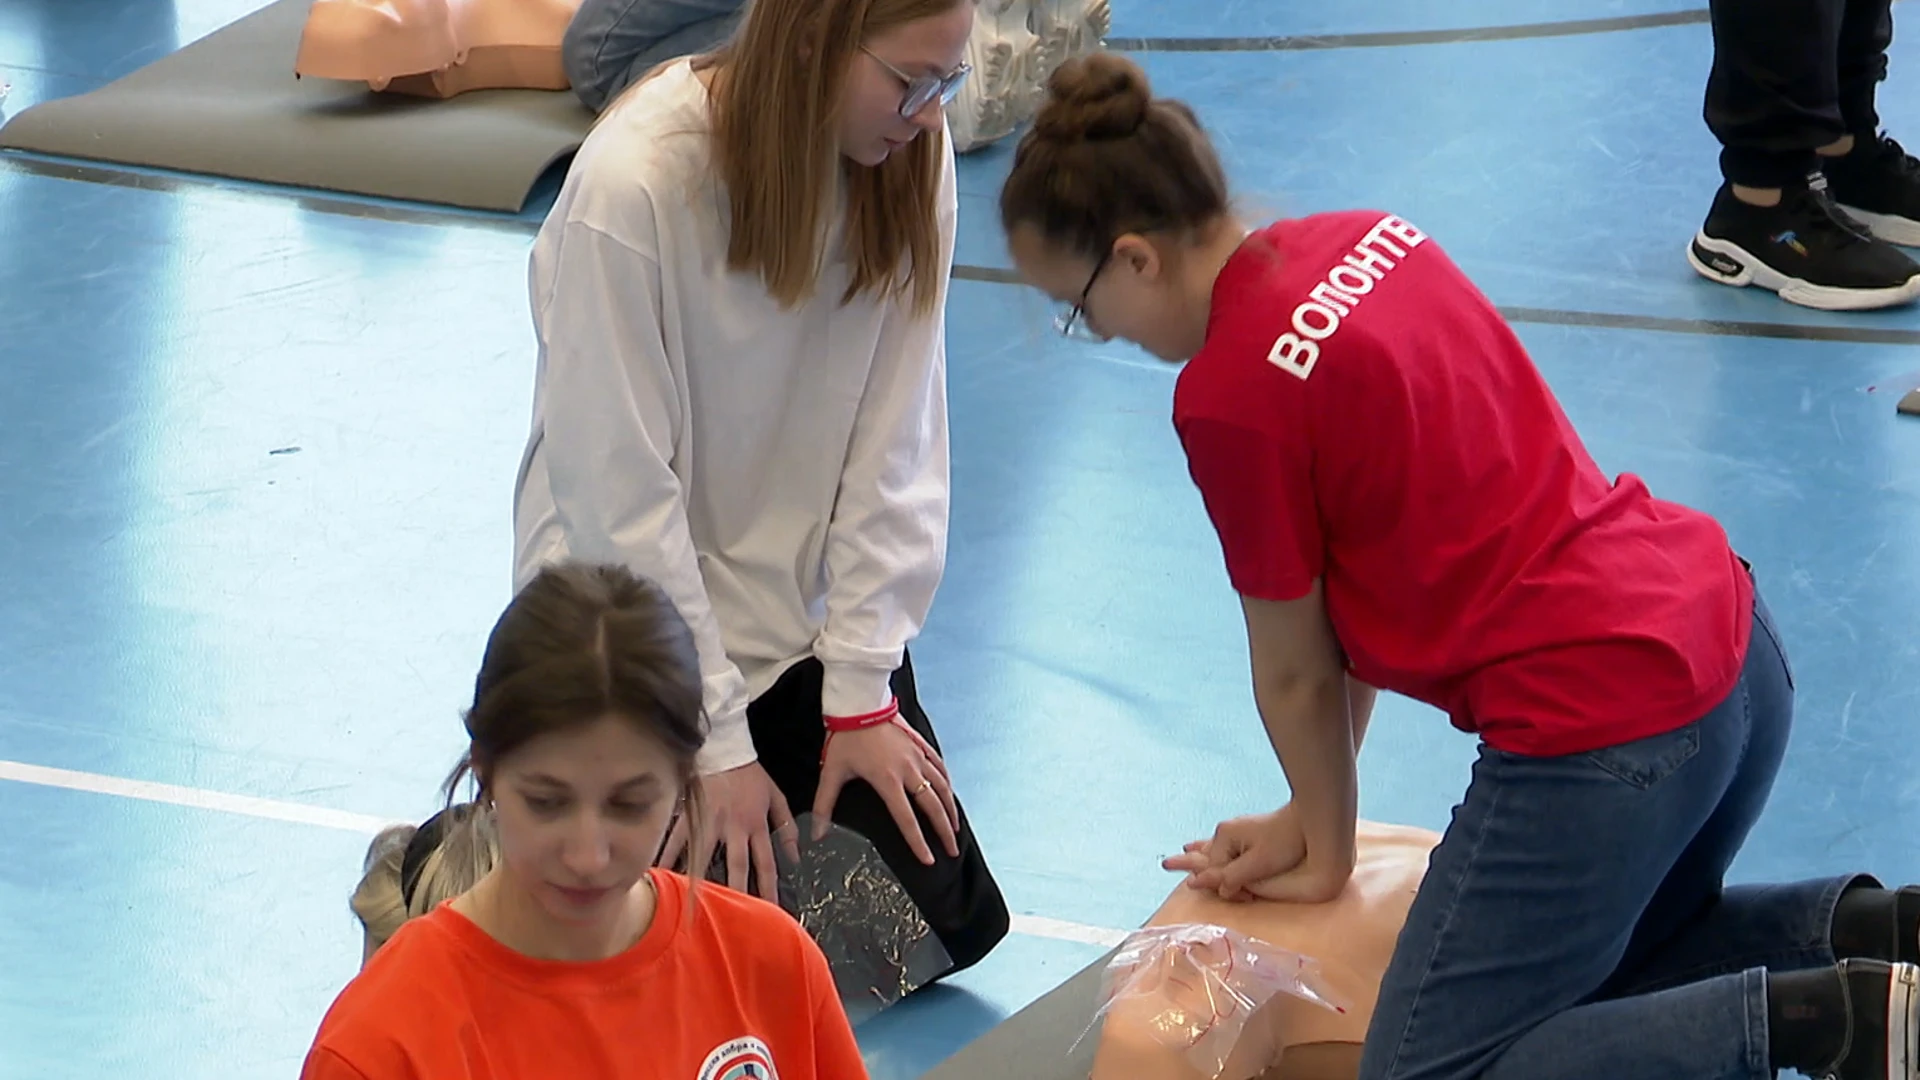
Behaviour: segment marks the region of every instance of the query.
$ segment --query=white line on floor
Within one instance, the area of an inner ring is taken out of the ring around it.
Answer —
[[[63,789],[128,798],[371,835],[396,820],[303,804],[93,773],[47,767],[0,759],[0,779]],[[1108,947],[1116,946],[1125,938],[1127,932],[1038,916],[1015,914],[1011,920],[1012,931],[1026,936]]]
[[[172,785],[0,760],[0,779],[230,813],[371,835],[394,820],[313,806]]]
[[[1108,947],[1118,946],[1127,936],[1128,932],[1037,916],[1016,914],[1011,917],[1012,930],[1023,935]]]

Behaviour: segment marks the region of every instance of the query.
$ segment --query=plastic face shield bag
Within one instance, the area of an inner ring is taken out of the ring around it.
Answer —
[[[1162,1046],[1181,1052],[1202,1077],[1220,1077],[1252,1015],[1279,994],[1287,994],[1340,1013],[1348,1008],[1323,980],[1314,960],[1227,928],[1204,924],[1178,924],[1140,929],[1125,939],[1104,973],[1095,1024],[1124,1002],[1131,1023],[1144,1022],[1151,1037]]]
[[[780,906],[795,917],[826,955],[843,1007],[856,1025],[952,969],[951,958],[893,872],[868,840],[851,830],[832,824],[822,839],[812,840],[814,816],[809,813],[798,816],[798,860],[792,859],[778,836],[774,840]],[[707,879],[724,883],[727,877],[723,852],[717,851]],[[749,881],[749,891],[757,893],[757,883]]]

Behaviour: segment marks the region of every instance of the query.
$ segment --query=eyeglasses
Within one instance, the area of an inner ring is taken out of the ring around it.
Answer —
[[[1098,262],[1089,277],[1078,301],[1056,318],[1055,324],[1060,333],[1071,339],[1095,343],[1104,343],[1111,339],[1107,336],[1100,334],[1091,328],[1084,317],[1085,307],[1092,288],[1112,257],[1112,249],[1110,245],[1107,251]]]
[[[937,98],[943,107],[955,98],[972,70],[970,64],[964,61],[953,71],[943,76],[925,75],[915,76],[907,74],[863,46],[862,50],[903,83],[907,88],[898,112],[904,119],[912,119]]]

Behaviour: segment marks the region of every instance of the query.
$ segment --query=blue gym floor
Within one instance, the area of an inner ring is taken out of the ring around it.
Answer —
[[[528,416],[532,344],[524,298],[525,253],[538,212],[497,219],[0,158],[0,674],[0,1078],[274,1078],[294,1075],[322,1011],[356,967],[361,943],[346,903],[372,825],[426,814],[460,744],[458,715],[487,629],[508,595],[509,491]],[[1920,420],[1895,416],[1896,392],[1866,392],[1920,370],[1920,312],[1826,316],[1702,282],[1682,257],[1717,182],[1714,147],[1698,118],[1710,43],[1703,20],[1660,18],[1686,0],[1243,3],[1236,0],[1116,0],[1115,46],[1144,47],[1159,88],[1199,106],[1249,203],[1268,215],[1363,205],[1400,211],[1437,237],[1512,317],[1604,465],[1720,515],[1758,569],[1798,665],[1801,717],[1791,759],[1737,873],[1750,879],[1868,868],[1890,881],[1920,880],[1914,723],[1920,716]],[[1103,940],[1149,915],[1173,884],[1156,860],[1228,815],[1274,806],[1285,791],[1252,709],[1237,609],[1166,419],[1174,372],[1128,349],[1056,341],[1040,300],[995,278],[1006,263],[991,204],[1009,155],[1003,146],[964,160],[962,268],[950,321],[955,500],[950,572],[915,661],[960,787],[1022,930],[981,967],[861,1030],[877,1078],[912,1078],[1100,954]],[[0,74],[8,113],[116,78],[256,8],[257,0],[0,0]],[[1474,749],[1435,713],[1389,699],[1363,756],[1363,813],[1378,820],[1442,827]],[[1892,132],[1920,144],[1920,50],[1911,34],[1897,43],[1882,106]],[[1471,32],[1571,19],[1605,21],[1540,32]]]

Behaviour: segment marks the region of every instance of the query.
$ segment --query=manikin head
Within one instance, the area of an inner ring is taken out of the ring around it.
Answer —
[[[1001,212],[1012,258],[1022,277],[1064,307],[1060,328],[1074,335],[1128,340],[1169,362],[1191,358],[1205,341],[1214,279],[1246,235],[1230,207],[1228,188],[1219,158],[1190,108],[1177,100],[1153,98],[1145,73],[1131,60],[1111,53],[1095,53],[1063,64],[1050,79],[1048,98],[1016,150],[1011,173],[1001,192]]]
[[[418,854],[421,870],[411,884],[395,869],[404,914],[424,914],[438,898],[463,891],[469,899],[484,894],[493,921],[511,926],[510,944],[549,959],[598,959],[624,946],[618,931],[634,909],[636,889],[657,859],[677,814],[699,822],[696,755],[703,743],[701,678],[694,638],[663,589],[620,568],[568,565],[548,567],[513,599],[491,634],[466,722],[471,749],[448,781],[449,796],[469,776],[476,788],[472,812],[452,811],[439,839],[437,864]],[[376,946],[374,922],[368,920],[369,951]]]
[[[730,266],[759,272],[778,301],[788,306],[812,294],[827,216],[839,212],[836,191],[845,191],[845,250],[853,275],[845,297],[910,291],[917,310],[931,312],[936,302],[935,268],[941,258],[936,198],[946,154],[944,110],[969,74],[965,56],[974,18],[974,0],[754,0],[732,39],[716,53],[696,59],[696,67],[713,69],[714,158],[730,201]]]

